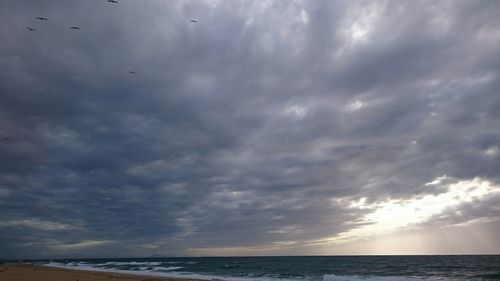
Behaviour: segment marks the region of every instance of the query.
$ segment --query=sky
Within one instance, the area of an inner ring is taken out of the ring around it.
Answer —
[[[102,0],[18,0],[0,2],[0,209],[0,258],[115,257],[264,255],[453,254],[500,254],[500,35],[500,1],[229,1],[121,0],[115,4]]]

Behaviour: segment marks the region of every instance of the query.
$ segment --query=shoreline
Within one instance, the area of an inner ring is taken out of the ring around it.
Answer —
[[[12,263],[0,265],[0,280],[5,281],[30,281],[34,280],[41,281],[120,281],[208,281],[205,279],[170,277],[141,274],[127,273],[107,271],[100,271],[76,269],[42,265],[24,264],[15,264]]]

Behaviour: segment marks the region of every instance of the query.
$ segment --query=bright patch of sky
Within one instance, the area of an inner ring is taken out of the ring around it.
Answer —
[[[499,148],[495,146],[491,146],[493,147],[490,147],[483,152],[489,157],[494,158],[498,156],[500,152]]]
[[[468,203],[477,202],[491,197],[500,195],[500,187],[487,180],[476,178],[468,180],[454,180],[444,175],[424,185],[429,187],[437,187],[443,192],[436,194],[419,195],[409,199],[389,199],[385,201],[372,203],[366,202],[366,198],[362,198],[357,201],[351,201],[350,208],[356,209],[373,210],[357,222],[364,224],[360,227],[354,228],[329,239],[322,240],[325,242],[345,242],[383,234],[389,234],[395,231],[414,226],[427,222],[451,210],[459,210],[461,206]]]
[[[300,118],[304,117],[307,113],[307,108],[303,106],[299,105],[292,105],[287,107],[286,107],[283,112],[283,113],[287,115],[291,115],[295,117]]]
[[[367,6],[362,9],[358,9],[352,12],[352,16],[348,18],[347,26],[344,32],[347,39],[353,44],[363,43],[369,39],[370,35],[374,28],[379,16],[379,12],[380,6],[373,4]]]
[[[358,100],[354,100],[356,101],[351,102],[347,107],[349,111],[356,111],[360,109],[365,105],[362,101]]]

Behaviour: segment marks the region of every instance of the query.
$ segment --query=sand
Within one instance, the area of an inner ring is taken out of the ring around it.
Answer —
[[[97,272],[56,268],[36,265],[20,264],[4,264],[0,266],[0,281],[158,281],[162,280],[171,281],[188,281],[194,279],[168,278],[136,275],[105,272]]]

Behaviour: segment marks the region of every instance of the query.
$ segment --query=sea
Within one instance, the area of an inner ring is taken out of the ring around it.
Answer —
[[[500,280],[500,255],[454,255],[450,256],[295,256],[265,257],[194,257],[172,258],[138,258],[116,259],[81,259],[36,261],[48,266],[86,270],[136,274],[152,276],[178,277],[196,279],[236,281],[349,281],[364,280],[368,281],[455,280]]]

